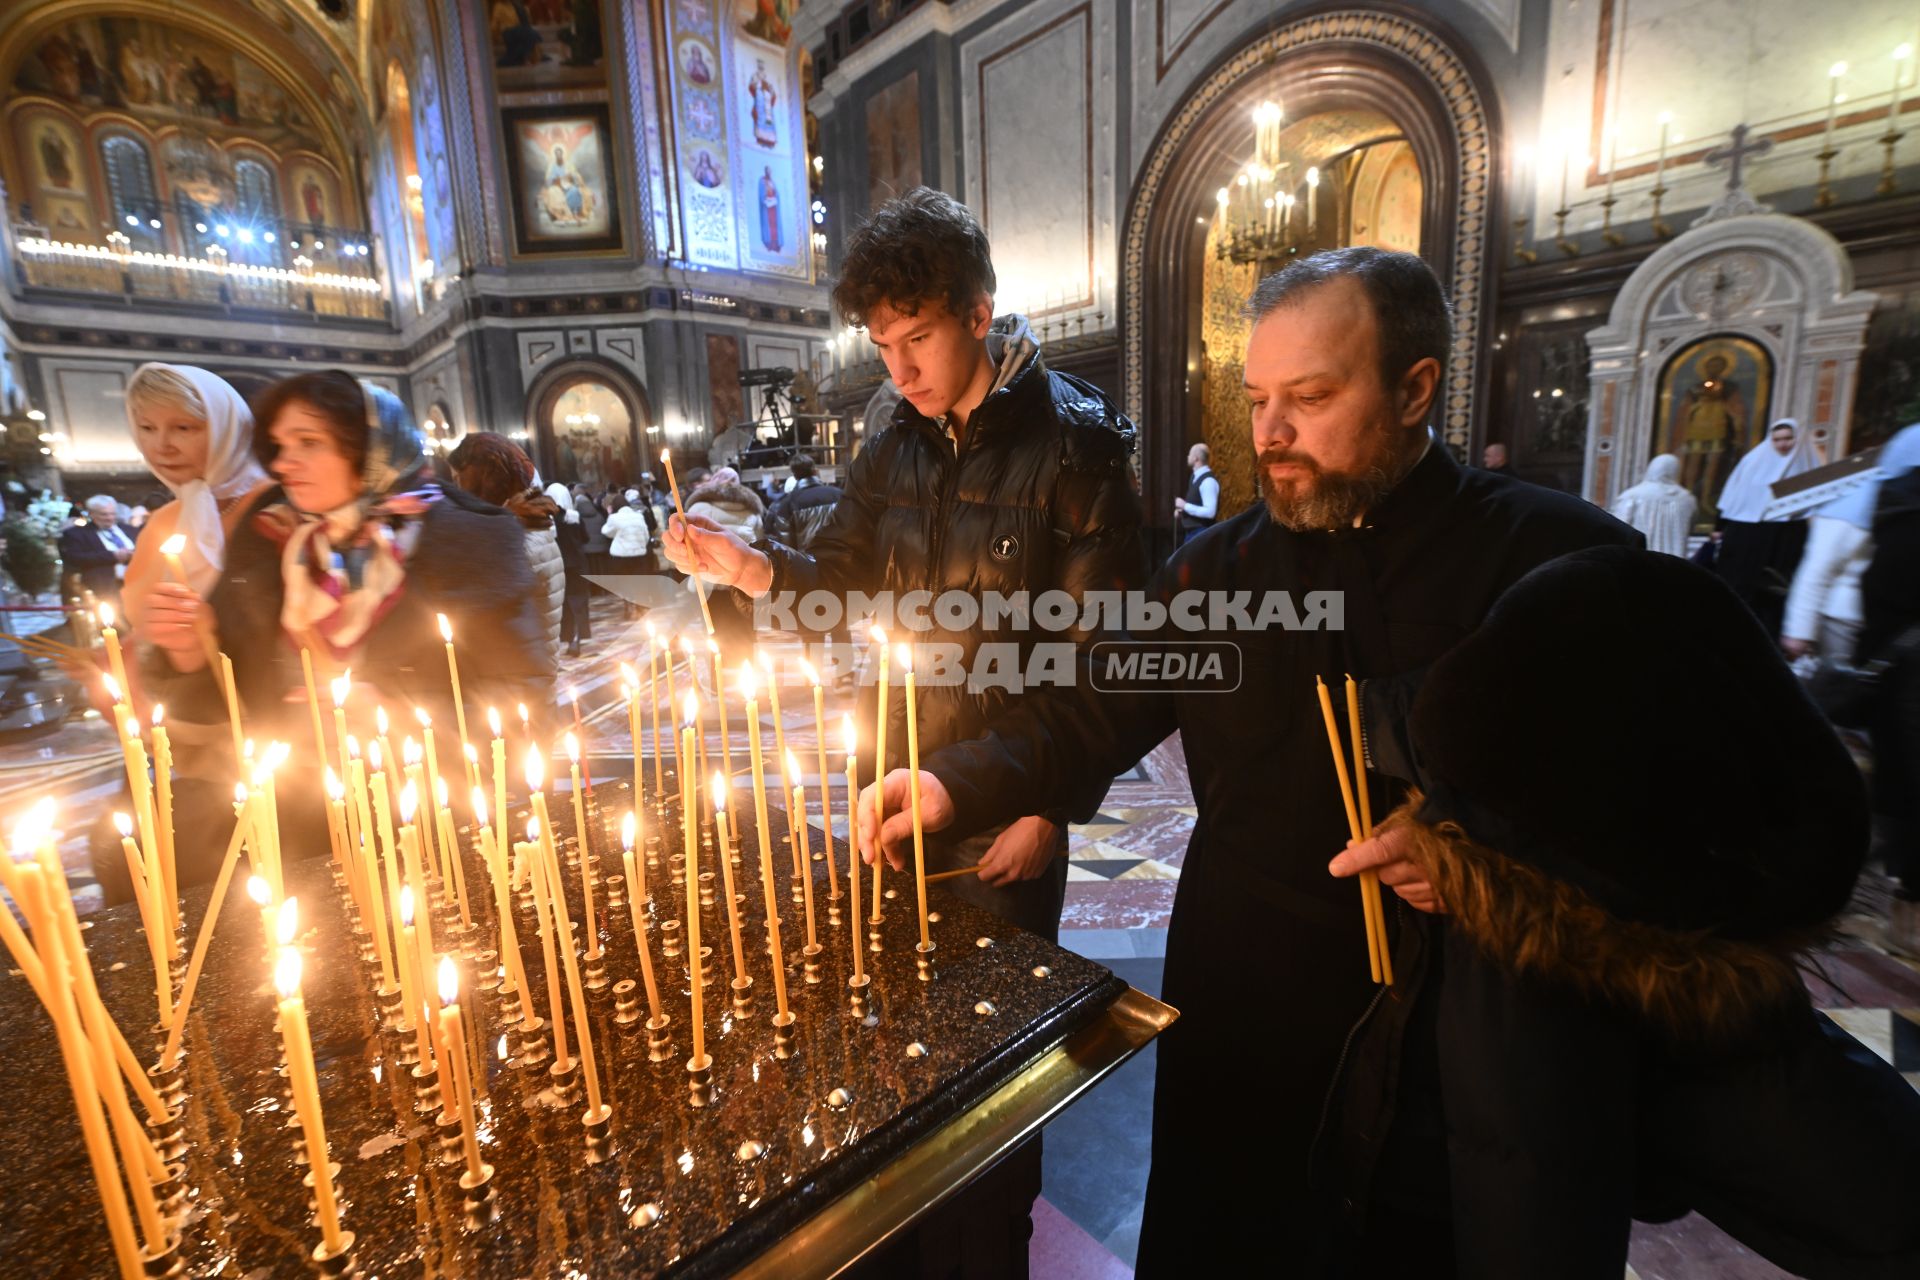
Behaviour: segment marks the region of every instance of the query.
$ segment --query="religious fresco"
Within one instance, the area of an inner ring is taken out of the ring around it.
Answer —
[[[807,234],[809,197],[798,95],[793,85],[795,61],[783,47],[754,34],[752,23],[741,23],[730,39],[731,66],[727,93],[735,164],[736,194],[743,213],[736,228],[741,267],[791,276],[806,273],[811,245]]]
[[[923,174],[919,83],[917,71],[912,71],[869,97],[865,105],[869,210],[922,184]]]
[[[605,30],[601,0],[477,0],[487,23],[497,90],[504,94],[602,85],[605,81]]]
[[[325,150],[321,131],[269,72],[244,54],[200,35],[145,18],[81,17],[50,32],[22,60],[13,78],[12,93],[46,95],[86,116],[97,110],[121,111],[156,129],[164,125],[191,126],[225,137],[241,133],[277,152],[298,148]]]
[[[710,332],[706,335],[710,404],[710,423],[715,434],[732,425],[746,420],[745,396],[739,382],[742,359],[741,342],[736,334]]]
[[[507,131],[510,186],[513,190],[517,251],[521,253],[568,253],[620,249],[621,237],[610,157],[610,129],[605,105],[590,104],[576,108],[516,108],[502,112]]]
[[[711,0],[678,0],[670,7],[671,47],[676,51],[671,68],[682,228],[687,261],[708,266],[737,269],[739,262],[734,233],[734,196],[729,177],[735,171],[728,146],[728,117],[719,97],[723,66],[717,42],[720,27]]]
[[[637,475],[632,410],[616,390],[600,381],[582,380],[565,387],[553,400],[544,422],[552,436],[555,478],[566,484],[584,484],[596,494],[608,488],[627,485]]]
[[[1416,254],[1420,251],[1423,186],[1416,157],[1406,141],[1395,141],[1368,149],[1352,181],[1351,228],[1350,243]]]
[[[12,121],[12,146],[25,180],[20,186],[20,196],[30,207],[35,221],[58,239],[73,240],[91,236],[100,217],[95,211],[93,191],[94,160],[86,149],[80,129],[62,112],[44,106],[16,112]]]
[[[410,103],[413,114],[415,160],[420,181],[421,215],[425,228],[430,255],[435,262],[443,265],[457,258],[457,238],[448,145],[443,119],[437,69],[431,54],[420,54]]]
[[[1674,453],[1682,463],[1681,484],[1693,493],[1708,524],[1726,480],[1741,457],[1761,440],[1768,424],[1773,366],[1771,355],[1759,344],[1747,338],[1724,334],[1705,337],[1685,346],[1668,360],[1659,378],[1653,453]]]
[[[1237,265],[1216,254],[1220,233],[1217,227],[1209,230],[1202,269],[1200,390],[1201,394],[1201,438],[1210,448],[1212,468],[1221,485],[1219,515],[1223,520],[1258,499],[1254,489],[1254,459],[1251,444],[1251,404],[1243,384],[1244,364],[1251,326],[1245,315],[1246,303],[1258,279],[1254,265]],[[1176,487],[1184,493],[1184,479]]]
[[[792,21],[798,5],[791,0],[733,0],[734,19],[739,29],[749,36],[784,49],[789,45],[792,35]]]

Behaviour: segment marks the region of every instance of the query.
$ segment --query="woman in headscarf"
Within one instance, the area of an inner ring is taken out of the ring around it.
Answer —
[[[468,433],[447,457],[457,485],[483,501],[504,508],[521,522],[529,562],[536,580],[535,599],[541,606],[550,651],[557,659],[566,591],[565,567],[556,532],[556,521],[563,509],[537,487],[534,464],[520,447],[503,435],[489,432]]]
[[[190,588],[204,598],[212,589],[224,564],[227,541],[254,499],[270,487],[271,480],[253,453],[253,417],[239,393],[220,377],[197,367],[150,363],[137,368],[124,395],[129,430],[145,462],[175,499],[151,513],[128,567],[123,593],[130,631],[140,639],[149,595],[167,571],[159,547],[172,536],[180,534],[185,542],[178,558]]]
[[[560,637],[568,656],[579,657],[581,642],[590,638],[590,585],[586,576],[588,572],[585,520],[573,496],[564,484],[556,481],[547,487],[545,495],[563,510],[556,531],[564,572],[564,593]]]
[[[731,467],[720,467],[686,494],[686,513],[689,518],[702,517],[752,543],[761,538],[766,512],[764,500],[743,484],[737,471]],[[750,619],[737,608],[715,607],[710,610],[718,641],[729,660],[753,643],[753,629]],[[689,578],[688,589],[698,590],[694,581]]]
[[[1680,459],[1673,454],[1662,454],[1652,459],[1641,484],[1630,487],[1615,498],[1610,509],[1611,513],[1644,535],[1649,550],[1684,558],[1697,504],[1691,492],[1677,482],[1681,471]]]
[[[1765,508],[1773,501],[1773,485],[1821,464],[1810,437],[1793,418],[1777,419],[1764,439],[1740,460],[1720,496],[1718,529],[1721,539],[1714,568],[1774,636],[1780,632],[1788,587],[1805,544],[1807,529],[1804,519],[1764,518]]]
[[[446,613],[454,629],[469,720],[487,706],[547,703],[553,672],[533,595],[533,580],[518,522],[500,510],[434,482],[419,433],[396,396],[337,370],[299,375],[274,385],[255,402],[256,453],[279,481],[228,543],[225,567],[206,602],[221,647],[231,658],[248,736],[290,744],[296,760],[284,777],[316,779],[302,670],[301,650],[310,651],[319,682],[350,668],[354,687],[352,710],[383,704],[398,724],[418,705],[440,726],[455,723],[446,660],[435,614]],[[173,718],[217,725],[225,706],[195,628],[204,604],[191,589],[163,582],[150,597],[148,627],[160,654],[150,668]],[[320,823],[319,787],[283,787],[282,821]],[[287,843],[310,853],[326,849],[322,838]]]

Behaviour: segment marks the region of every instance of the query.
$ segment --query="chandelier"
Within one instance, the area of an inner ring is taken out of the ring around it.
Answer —
[[[1281,136],[1285,111],[1279,102],[1265,99],[1251,112],[1255,131],[1254,153],[1228,184],[1216,192],[1216,256],[1237,265],[1255,265],[1262,275],[1279,268],[1299,250],[1302,228],[1296,223],[1293,165],[1282,157]],[[1320,174],[1317,168],[1308,168],[1305,175],[1311,222]]]

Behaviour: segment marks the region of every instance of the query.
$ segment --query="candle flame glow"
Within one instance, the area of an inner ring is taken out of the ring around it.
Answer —
[[[350,670],[330,681],[330,690],[333,704],[336,709],[343,709],[348,699],[351,688],[351,674]]]
[[[164,556],[173,557],[178,556],[184,551],[186,544],[186,537],[182,534],[176,533],[162,542],[160,546],[160,551]]]
[[[403,739],[402,757],[404,765],[409,767],[419,764],[422,758],[422,751],[418,742],[413,737],[409,736]]]
[[[415,785],[410,779],[401,792],[398,801],[398,812],[403,823],[413,823],[418,806],[418,793]]]
[[[786,782],[789,788],[799,788],[802,784],[802,775],[792,749],[788,748],[785,753],[784,765]]]
[[[300,993],[303,960],[299,949],[289,946],[281,949],[276,960],[274,974],[275,987],[282,999],[292,999]]]
[[[450,623],[445,613],[437,613],[436,616],[438,628],[444,642],[450,644],[452,640],[452,631]]]
[[[876,623],[870,627],[869,635],[872,641],[880,646],[883,650],[887,647],[888,641],[886,631]]]
[[[637,686],[637,675],[634,668],[626,662],[620,662],[619,669],[623,684],[629,686]]]
[[[383,706],[376,706],[375,717],[376,732],[383,737],[389,733],[389,718]]]
[[[133,823],[131,817],[124,812],[115,812],[112,816],[113,824],[123,838],[130,838],[133,832]]]
[[[538,842],[540,829],[540,824],[538,818],[529,818],[527,825],[527,842],[530,844]]]
[[[801,665],[811,685],[816,688],[821,687],[821,681],[817,668],[808,660],[802,657]]]
[[[528,708],[524,702],[516,704],[518,717],[522,723],[524,728],[529,727],[530,719]]]
[[[249,875],[246,888],[249,898],[257,905],[263,907],[267,906],[270,900],[270,892],[266,881],[258,875]]]
[[[325,788],[330,800],[338,802],[344,798],[345,789],[340,779],[332,768],[328,767],[325,771],[324,776]]]
[[[361,755],[358,739],[349,734],[346,739],[347,752],[350,759],[359,759]]]
[[[726,775],[720,771],[715,771],[709,790],[713,797],[716,812],[724,814],[729,799],[730,783]]]
[[[894,646],[895,658],[896,662],[900,665],[903,671],[910,675],[913,673],[913,658],[911,645],[904,643]]]
[[[668,448],[663,447],[660,454],[660,458],[663,464],[667,463],[670,458],[670,452]]]
[[[399,904],[402,926],[413,926],[415,914],[415,904],[411,884],[403,884],[400,891]]]
[[[28,810],[17,822],[11,834],[11,842],[15,853],[30,853],[32,845],[39,843],[50,837],[54,816],[54,804],[52,797],[44,797]]]
[[[457,1002],[459,991],[459,981],[457,969],[450,955],[443,955],[440,960],[437,977],[439,994],[443,1005],[451,1005]]]
[[[469,762],[477,764],[478,760],[478,753],[477,748],[470,742],[463,745],[463,753],[465,757]]]
[[[367,745],[367,757],[370,768],[377,772],[383,770],[383,760],[379,742],[375,740],[370,740]]]
[[[150,719],[152,725],[156,728],[160,727],[164,722],[164,704],[160,704],[156,703],[152,709]]]
[[[489,707],[486,714],[489,727],[492,736],[497,738],[502,736],[502,723],[498,709],[494,707]]]
[[[530,789],[538,792],[542,787],[544,776],[544,763],[538,747],[529,747],[526,759],[524,774]]]
[[[125,735],[130,739],[138,741],[141,736],[139,722],[130,715],[123,725]]]
[[[693,656],[693,640],[688,636],[684,634],[680,637],[680,641],[683,652],[691,663]]]
[[[434,778],[435,802],[437,807],[443,809],[448,808],[448,786],[443,776]]]
[[[423,729],[430,729],[432,723],[430,718],[426,712],[421,708],[416,706],[413,710],[414,715],[417,721]]]
[[[842,731],[845,753],[850,759],[857,754],[857,735],[853,717],[849,714],[843,715]]]
[[[566,752],[571,762],[577,766],[580,759],[580,744],[578,738],[573,732],[568,732],[564,738]]]
[[[622,819],[621,832],[623,848],[630,851],[634,846],[637,822],[636,814],[630,809]]]
[[[291,896],[283,900],[279,907],[276,922],[276,936],[278,944],[283,947],[291,945],[298,931],[298,896]]]
[[[476,786],[472,789],[470,799],[476,815],[476,825],[480,828],[485,828],[489,826],[490,809],[484,788]]]
[[[234,789],[234,799],[236,806],[244,805],[249,799],[248,791],[244,783],[236,782]]]
[[[757,676],[753,666],[750,662],[742,662],[739,678],[739,685],[744,699],[751,700],[757,697]]]
[[[97,609],[97,616],[101,626],[112,629],[115,623],[115,612],[113,606],[106,602],[101,602]]]
[[[108,694],[110,701],[117,704],[123,701],[123,696],[119,684],[112,675],[103,673],[101,680]]]
[[[697,695],[690,689],[683,700],[684,714],[684,723],[691,724],[698,718],[699,704]]]

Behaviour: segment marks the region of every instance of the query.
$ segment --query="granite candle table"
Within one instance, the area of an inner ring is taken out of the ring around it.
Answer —
[[[589,1151],[577,1081],[569,1101],[555,1095],[546,1056],[530,1062],[501,1002],[464,957],[463,1007],[475,1028],[470,1057],[487,1078],[479,1116],[483,1159],[494,1167],[491,1203],[476,1213],[460,1189],[457,1135],[418,1109],[399,1034],[382,1028],[369,968],[327,859],[288,862],[288,893],[300,896],[309,1008],[330,1149],[357,1271],[372,1276],[832,1275],[916,1224],[1165,1027],[1176,1014],[1094,965],[932,889],[938,955],[933,982],[917,980],[912,883],[896,875],[880,953],[868,953],[870,1007],[858,1018],[848,1002],[853,904],[830,929],[824,868],[815,860],[821,981],[807,983],[795,938],[805,938],[803,909],[779,886],[790,1001],[797,1015],[789,1057],[778,1056],[757,857],[733,867],[755,1003],[735,1011],[723,889],[702,910],[702,936],[710,940],[707,1045],[714,1062],[710,1105],[689,1105],[688,960],[662,954],[663,925],[685,912],[669,856],[678,839],[650,843],[648,932],[672,1045],[662,1061],[650,1060],[644,1005],[630,1022],[639,965],[627,909],[603,909],[599,939],[610,984],[590,994],[588,1020],[613,1116],[605,1149]],[[182,1148],[166,1154],[184,1164],[184,1273],[234,1276],[303,1275],[317,1237],[275,1021],[271,972],[258,912],[238,893],[228,899],[186,1031]],[[49,1022],[20,976],[0,978],[9,1070],[0,1109],[0,1257],[16,1275],[110,1275],[111,1253]],[[85,935],[108,1006],[140,1053],[153,1053],[150,954],[131,905],[94,916]],[[603,882],[619,872],[618,818],[629,806],[627,784],[599,783],[587,819]],[[516,917],[529,974],[541,969],[533,915]],[[462,832],[468,884],[486,884],[486,869]],[[475,951],[496,937],[492,913],[476,910]],[[461,953],[443,912],[436,916],[437,949]],[[677,815],[648,815],[648,831],[678,837]],[[578,856],[567,805],[556,805],[569,859]],[[188,927],[197,929],[207,891],[186,894]],[[734,839],[743,853],[758,847],[750,818]],[[784,855],[784,814],[769,822]],[[543,985],[529,999],[547,1017]],[[720,871],[708,844],[701,870]]]

